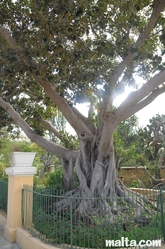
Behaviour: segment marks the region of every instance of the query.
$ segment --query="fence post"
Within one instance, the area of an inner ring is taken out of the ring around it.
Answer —
[[[160,187],[160,202],[161,214],[162,228],[163,239],[165,242],[165,227],[164,218],[163,203],[163,198],[164,200],[162,190]]]
[[[70,244],[72,249],[73,243],[73,234],[72,236],[73,231],[72,220],[73,222],[72,215],[72,197],[69,199],[71,200],[67,199],[70,201]]]
[[[22,186],[24,187],[23,202],[23,216],[22,214],[23,222],[23,226],[27,227],[25,228],[30,228],[32,224],[33,210],[33,186],[26,185]]]
[[[31,166],[25,162],[21,165],[17,166],[18,165],[12,166],[6,169],[6,173],[8,176],[8,195],[7,216],[7,222],[4,229],[4,235],[7,239],[8,241],[12,243],[16,241],[16,229],[22,226],[22,216],[21,212],[22,206],[22,191],[23,185],[26,185],[33,186],[33,177],[36,172],[36,168]]]

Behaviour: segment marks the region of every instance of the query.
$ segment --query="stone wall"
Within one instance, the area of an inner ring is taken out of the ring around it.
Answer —
[[[119,176],[126,185],[130,186],[134,184],[133,181],[138,179],[143,183],[145,187],[150,188],[156,185],[157,185],[158,181],[154,180],[154,178],[157,179],[160,179],[160,183],[161,182],[165,184],[165,167],[156,167],[152,169],[147,169],[146,171],[146,167],[140,166],[138,167],[121,167],[120,169]],[[154,177],[153,179],[152,176]]]

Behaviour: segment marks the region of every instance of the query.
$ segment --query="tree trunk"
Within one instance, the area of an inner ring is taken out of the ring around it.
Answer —
[[[136,221],[140,217],[144,211],[148,211],[147,210],[144,203],[149,201],[146,199],[142,201],[142,196],[138,196],[137,193],[132,192],[124,186],[122,182],[118,179],[117,175],[114,151],[113,147],[110,147],[110,151],[106,158],[106,155],[101,163],[98,159],[99,144],[97,143],[95,138],[95,142],[89,143],[90,142],[81,141],[80,147],[80,151],[77,157],[76,162],[76,170],[80,183],[80,197],[82,197],[81,202],[76,206],[76,214],[79,214],[79,217],[85,217],[89,219],[89,216],[99,214],[109,217],[109,221],[111,224],[114,222],[114,218],[118,211],[117,204],[117,197],[123,197],[127,202],[136,207],[136,210],[134,218]],[[96,199],[92,197],[98,197]],[[108,201],[111,200],[111,203]]]
[[[69,199],[72,195],[76,198],[78,194],[82,199],[78,198],[75,200],[74,207],[76,212],[80,218],[85,217],[88,221],[88,215],[99,214],[110,217],[108,222],[113,223],[114,215],[111,214],[117,214],[117,196],[124,198],[127,202],[136,207],[135,220],[138,220],[142,213],[147,210],[145,203],[149,201],[132,192],[123,185],[117,177],[113,141],[113,133],[117,125],[121,120],[122,113],[118,112],[119,116],[112,112],[105,112],[100,115],[98,130],[94,130],[90,131],[82,126],[81,134],[78,128],[77,132],[80,143],[80,147],[79,151],[72,151],[43,138],[34,132],[31,128],[12,107],[9,103],[7,103],[0,98],[0,103],[2,106],[11,116],[24,131],[29,138],[40,146],[55,154],[60,158],[62,158],[62,164],[64,180],[64,184],[69,192]],[[79,193],[76,191],[70,191],[73,187],[73,168],[75,164],[80,184]],[[66,198],[55,204],[55,209],[67,210],[71,207],[67,197],[68,193],[66,193]]]
[[[74,177],[73,170],[74,168],[73,161],[71,158],[68,162],[68,160],[64,160],[62,157],[60,160],[62,165],[63,179],[63,183],[64,189],[67,189],[69,191],[73,189],[74,189]]]

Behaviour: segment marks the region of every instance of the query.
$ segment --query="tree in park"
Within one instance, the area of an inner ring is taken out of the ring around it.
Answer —
[[[99,0],[95,1],[81,0],[74,1],[59,0],[55,1],[49,0],[21,0],[13,1],[7,0],[0,4],[1,17],[0,36],[0,56],[1,60],[0,75],[0,84],[1,127],[5,125],[11,128],[13,123],[19,126],[29,138],[43,148],[57,155],[61,161],[66,185],[68,190],[73,189],[73,171],[75,166],[80,185],[79,191],[83,197],[91,197],[95,195],[101,197],[101,201],[97,203],[82,201],[76,207],[79,213],[116,212],[116,197],[126,195],[127,201],[132,203],[137,207],[136,218],[146,207],[138,202],[138,198],[129,199],[129,191],[117,177],[115,165],[115,157],[113,141],[113,135],[118,124],[149,104],[159,95],[164,92],[165,74],[163,56],[165,52],[165,0],[139,0],[131,1]],[[44,137],[46,130],[50,131],[60,139],[64,136],[53,126],[47,121],[55,115],[57,108],[76,132],[80,148],[71,150],[70,145],[65,147],[49,140]],[[134,86],[134,89],[116,110],[112,107],[114,99],[123,92],[126,86]],[[83,116],[75,107],[75,103],[90,103],[88,117]],[[135,80],[135,76],[141,76],[145,82],[139,86]],[[106,200],[106,196],[111,196],[115,199],[111,207]]]
[[[162,115],[158,114],[154,116],[149,120],[149,124],[142,130],[140,128],[139,134],[139,138],[140,138],[143,149],[146,155],[146,157],[149,161],[154,163],[155,164],[159,163],[157,164],[164,165],[165,163],[165,115]]]

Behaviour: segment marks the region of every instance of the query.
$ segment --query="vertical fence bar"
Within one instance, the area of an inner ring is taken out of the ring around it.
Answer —
[[[56,194],[55,199],[55,201],[53,202],[57,203],[58,201],[58,197],[59,193],[58,189],[55,194]],[[58,227],[57,229],[58,225],[57,223],[56,226],[56,240],[57,242],[58,235],[57,231]],[[57,222],[57,217],[56,219],[56,224]]]
[[[22,190],[22,224],[24,227],[24,187]]]
[[[72,215],[72,198],[70,198],[70,244],[72,249],[73,243],[73,238],[72,233],[73,231],[72,218],[73,220]]]
[[[158,190],[156,204],[157,212],[155,216],[155,224],[156,224],[156,223],[158,219],[158,214],[160,211],[159,205],[160,201],[160,190]],[[157,236],[157,231],[158,233],[157,228],[157,226],[155,225],[154,228],[154,237],[156,240]]]
[[[160,201],[161,215],[162,229],[163,237],[164,242],[165,240],[165,229],[164,218],[163,203],[163,197],[162,190],[160,187]]]
[[[75,213],[75,209],[76,201],[80,202],[83,214],[85,213],[87,203],[94,201],[98,203],[103,200],[99,197],[95,197],[95,200],[80,196],[76,198],[69,195],[63,197],[62,190],[54,192],[46,190],[38,191],[37,196],[37,207],[34,208],[34,228],[36,224],[36,230],[32,227],[34,234],[46,242],[56,245],[59,245],[63,248],[87,248],[102,248],[105,239],[109,239],[120,240],[122,236],[128,237],[138,240],[143,236],[147,239],[151,238],[158,239],[163,235],[165,241],[165,228],[163,206],[163,191],[162,188],[159,193],[152,190],[148,190],[144,193],[147,193],[146,198],[152,201],[157,201],[157,208],[158,206],[157,216],[153,217],[147,217],[149,220],[149,226],[145,220],[146,213],[144,213],[144,221],[142,220],[141,224],[134,221],[133,217],[135,214],[135,207],[133,201],[136,201],[143,205],[143,196],[136,192],[131,192],[125,193],[125,196],[117,198],[110,196],[106,197],[106,202],[110,204],[105,215],[104,209],[100,213],[92,215],[91,220],[86,217],[76,220]],[[117,207],[118,213],[116,216],[114,212],[111,213],[111,209],[115,201],[118,203]],[[27,188],[23,191],[25,196],[30,192]],[[24,205],[30,202],[23,197]],[[115,222],[110,225],[109,222],[111,219]],[[58,204],[59,204],[57,210],[54,205]],[[128,205],[128,197],[131,203]],[[33,199],[36,203],[36,198]],[[38,197],[40,201],[38,204]],[[144,226],[142,222],[146,223]],[[63,202],[65,199],[65,205]],[[52,226],[49,226],[50,222]]]

